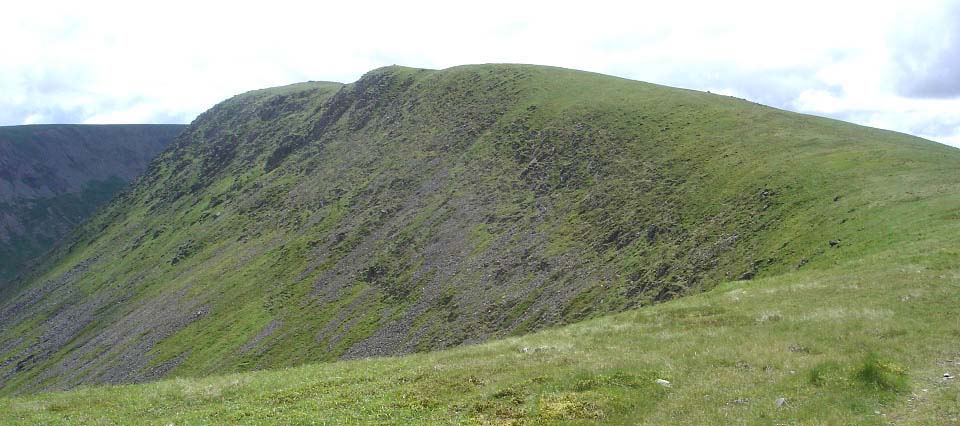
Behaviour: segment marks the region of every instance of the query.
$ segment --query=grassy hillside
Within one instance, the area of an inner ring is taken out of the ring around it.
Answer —
[[[220,104],[198,118],[130,190],[89,221],[40,267],[47,271],[0,310],[0,392],[8,394],[292,366],[311,362],[425,351],[513,335],[635,308],[640,309],[539,335],[431,355],[311,367],[295,372],[247,376],[209,398],[176,393],[177,386],[203,382],[174,382],[129,390],[146,407],[155,396],[169,402],[156,416],[216,415],[223,406],[270,392],[273,380],[303,396],[252,403],[253,410],[289,406],[293,417],[336,404],[346,415],[375,416],[381,400],[369,390],[428,392],[438,386],[461,386],[473,376],[481,383],[454,398],[438,392],[409,411],[386,409],[384,415],[424,415],[446,420],[527,416],[574,416],[677,415],[696,401],[713,408],[713,389],[736,389],[754,403],[732,403],[745,417],[800,412],[772,411],[766,398],[795,389],[788,410],[825,395],[851,395],[836,415],[864,414],[863,407],[903,402],[902,391],[929,377],[951,339],[934,340],[935,332],[946,332],[955,280],[958,150],[908,136],[776,110],[737,99],[567,70],[534,66],[488,65],[433,71],[393,67],[373,71],[354,84],[312,83],[246,93]],[[62,415],[80,407],[33,411],[30,404],[52,398],[78,401],[127,390],[105,390],[8,402],[17,413]],[[725,290],[659,306],[649,305],[723,284]],[[891,327],[901,324],[931,324],[929,330],[866,328],[873,323]],[[342,390],[329,390],[329,382],[305,373],[346,378]],[[650,376],[662,374],[677,385],[667,390],[650,385]],[[499,387],[519,386],[518,396],[496,402]],[[365,412],[350,395],[369,395]],[[881,392],[867,391],[878,374]],[[896,304],[905,295],[917,303]]]
[[[505,424],[669,424],[917,425],[956,424],[960,413],[960,379],[943,379],[943,373],[960,374],[960,353],[955,341],[960,334],[956,308],[960,302],[960,271],[940,249],[955,245],[951,238],[935,237],[838,265],[835,269],[798,271],[753,281],[728,283],[706,293],[529,335],[446,351],[400,357],[318,364],[288,369],[192,379],[180,378],[150,384],[87,388],[70,392],[0,399],[0,422],[13,425],[52,424]],[[937,230],[955,235],[956,227],[941,224]],[[657,384],[656,379],[669,380],[670,388]],[[784,406],[775,405],[778,397],[787,400]]]
[[[148,162],[166,146],[186,126],[178,125],[31,125],[0,127],[0,292],[36,258],[51,248],[54,243],[107,202],[132,179],[146,168]]]

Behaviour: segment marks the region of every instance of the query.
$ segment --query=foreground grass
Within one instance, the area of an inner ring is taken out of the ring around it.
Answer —
[[[942,374],[960,375],[960,317],[960,271],[937,249],[947,242],[933,238],[826,270],[803,270],[760,280],[729,283],[700,295],[529,335],[446,351],[402,357],[320,364],[280,370],[202,378],[178,378],[150,384],[87,388],[74,391],[0,400],[0,424],[333,424],[366,423],[391,424],[426,423],[449,424],[585,423],[665,424],[955,424],[960,416],[960,387]],[[669,387],[656,383],[657,378],[671,382]]]

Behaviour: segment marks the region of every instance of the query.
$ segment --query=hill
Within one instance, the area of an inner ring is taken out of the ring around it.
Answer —
[[[957,150],[909,136],[773,109],[738,99],[562,69],[514,65],[484,65],[434,71],[395,67],[374,70],[354,84],[310,83],[252,92],[227,100],[199,117],[131,188],[73,233],[39,268],[44,272],[0,309],[0,393],[12,394],[291,366],[312,362],[433,350],[507,336],[636,308],[631,312],[537,335],[431,355],[310,367],[292,374],[375,375],[342,392],[384,389],[393,396],[476,378],[482,383],[459,399],[421,398],[411,415],[443,415],[442,420],[533,417],[554,406],[562,416],[610,416],[665,390],[649,386],[649,374],[697,384],[676,399],[689,404],[741,368],[746,379],[729,385],[784,392],[796,383],[790,366],[819,367],[828,389],[807,383],[796,395],[837,395],[858,383],[887,383],[855,378],[860,374],[929,373],[948,345],[910,326],[932,322],[936,332],[947,332],[955,265]],[[317,401],[329,387],[284,373],[236,377],[235,394],[183,399],[202,416],[222,412],[216,403],[289,408],[309,413],[335,403],[349,411],[363,407],[345,393],[342,400]],[[258,389],[253,377],[281,380],[297,395],[251,403]],[[39,400],[7,400],[17,416],[92,413],[69,404],[33,413],[24,408]],[[885,391],[850,394],[853,413],[887,400]],[[722,283],[757,297],[717,292],[651,308],[651,304],[705,291]],[[516,396],[475,409],[469,402],[517,384]],[[142,398],[177,381],[132,390]],[[56,396],[74,401],[119,390]],[[439,364],[438,382],[416,379]],[[467,360],[446,374],[441,359]],[[916,303],[898,305],[887,299],[895,294]],[[672,413],[686,408],[673,402],[660,406]],[[913,354],[895,352],[919,344]]]
[[[186,126],[174,125],[29,125],[0,127],[0,289],[24,269],[31,261],[50,249],[55,242],[108,201],[132,179],[145,169],[150,159],[164,148]]]
[[[936,425],[956,424],[960,414],[958,379],[944,379],[943,374],[957,375],[960,368],[956,314],[960,296],[960,273],[939,248],[955,244],[948,238],[931,238],[822,270],[805,269],[758,280],[726,283],[706,293],[518,337],[443,351],[397,357],[315,364],[293,368],[198,378],[175,378],[147,384],[85,388],[64,393],[51,393],[0,399],[0,422],[12,425],[55,424],[398,424],[651,424]],[[955,235],[956,229],[938,228]]]

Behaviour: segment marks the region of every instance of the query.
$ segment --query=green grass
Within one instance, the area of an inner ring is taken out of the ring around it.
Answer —
[[[795,272],[749,282],[728,283],[704,294],[524,336],[438,352],[403,357],[318,364],[288,369],[201,378],[180,378],[142,385],[86,388],[75,391],[0,400],[0,420],[5,424],[202,424],[485,423],[502,424],[517,423],[708,424],[949,424],[960,414],[960,388],[955,381],[941,379],[942,374],[960,367],[955,339],[960,333],[955,308],[960,301],[960,270],[930,265],[931,255],[903,264],[901,251],[887,251],[828,270]],[[911,244],[909,250],[929,250],[932,246],[928,242]],[[671,381],[669,389],[656,383],[656,378]],[[788,404],[778,408],[774,400],[783,397]]]
[[[131,190],[85,224],[43,266],[47,273],[27,285],[32,290],[66,276],[76,278],[2,323],[0,378],[2,421],[32,423],[427,423],[825,424],[948,423],[958,415],[958,387],[941,376],[957,366],[960,205],[960,151],[917,138],[768,108],[737,99],[555,68],[490,64],[433,71],[394,67],[373,71],[355,84],[314,83],[248,93],[224,102],[201,116]],[[50,330],[77,318],[88,321],[63,340]],[[97,384],[158,379],[166,381],[133,386],[90,387]],[[327,361],[447,349],[392,358]]]

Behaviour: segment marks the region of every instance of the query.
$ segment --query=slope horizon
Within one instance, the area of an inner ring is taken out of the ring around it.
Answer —
[[[376,70],[397,67],[441,71],[461,67],[492,65],[502,65],[509,66],[513,65],[545,67],[584,72],[651,84],[669,88],[698,91],[706,93],[712,93],[706,90],[691,89],[683,86],[658,83],[651,81],[620,76],[609,75],[594,71],[586,71],[560,66],[518,62],[490,62],[484,63],[466,64],[437,69],[416,67],[398,64],[385,65],[372,69]],[[793,113],[858,125],[920,138],[948,146],[960,149],[956,143],[929,138],[918,135],[896,130],[856,123],[831,116],[796,110],[779,106],[775,106],[753,100],[746,97],[714,92],[716,94],[742,100]],[[277,89],[301,84],[320,83],[326,83],[343,85],[350,84],[338,81],[322,80],[315,80],[309,79],[255,89],[249,91]],[[2,127],[58,125],[64,124],[81,125],[131,125],[144,123],[108,123],[61,122],[56,123],[22,124],[9,124]],[[189,125],[196,117],[179,122],[152,122],[149,124],[166,124]]]

